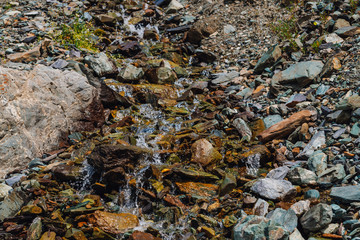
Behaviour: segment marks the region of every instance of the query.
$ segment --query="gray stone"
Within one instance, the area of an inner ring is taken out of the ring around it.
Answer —
[[[310,209],[310,201],[308,200],[301,200],[301,201],[294,203],[290,208],[295,212],[298,217],[302,215],[304,213]]]
[[[257,239],[280,240],[287,240],[289,236],[289,232],[281,226],[270,220],[264,217],[251,215],[249,216],[245,216],[241,219],[239,221],[233,230],[233,235],[232,240],[253,240]]]
[[[27,196],[24,192],[17,188],[12,191],[11,194],[6,197],[3,202],[0,203],[0,221],[2,221],[6,218],[8,218],[14,216],[21,208],[27,201]]]
[[[236,30],[237,29],[233,26],[228,24],[224,26],[224,32],[225,34],[229,34],[235,32]]]
[[[263,119],[266,129],[269,128],[275,124],[282,121],[283,119],[280,115],[276,114],[277,115],[270,115],[266,117]]]
[[[344,40],[335,33],[331,33],[331,34],[326,35],[324,39],[325,42],[327,43],[338,44],[343,42]]]
[[[303,228],[307,231],[311,232],[315,232],[327,227],[331,222],[332,221],[332,217],[333,215],[331,206],[326,204],[320,203],[311,208],[300,218],[300,222]]]
[[[326,170],[327,166],[327,155],[320,150],[317,151],[315,151],[312,155],[311,154],[307,162],[308,168],[312,171],[313,171],[317,174],[319,174]]]
[[[252,132],[251,130],[245,121],[241,118],[236,118],[233,122],[232,124],[237,130],[240,134],[243,140],[250,141],[252,136]]]
[[[319,131],[314,135],[310,141],[303,150],[302,153],[301,151],[297,157],[298,158],[300,158],[304,156],[309,157],[319,148],[324,145],[325,145],[326,142],[325,133],[324,131]]]
[[[143,72],[142,68],[138,68],[134,66],[131,64],[130,64],[125,67],[125,68],[121,70],[118,76],[119,80],[127,82],[130,82],[140,80],[144,75],[144,70]]]
[[[227,73],[223,73],[215,74],[215,79],[211,81],[212,84],[219,85],[225,85],[227,84],[235,78],[240,76],[240,73],[235,71],[234,71]]]
[[[305,240],[302,236],[298,229],[295,229],[293,233],[289,236],[289,240]]]
[[[175,13],[185,7],[182,4],[176,0],[171,0],[171,1],[168,6],[166,12],[166,13],[171,14],[171,13]]]
[[[279,180],[268,178],[264,178],[266,179],[261,179],[256,182],[252,187],[251,190],[261,196],[265,198],[273,200],[282,199],[289,196],[296,194],[296,191],[292,184],[288,181],[284,180]]]
[[[8,184],[0,183],[0,201],[4,200],[4,198],[6,198],[9,194],[9,193],[12,189],[13,188],[7,185]]]
[[[0,172],[0,178],[13,169],[19,167],[24,167],[29,162],[36,157],[40,157],[45,152],[53,151],[58,149],[59,144],[69,132],[88,130],[92,130],[104,122],[104,111],[100,99],[99,91],[89,83],[87,78],[73,71],[63,71],[40,65],[36,65],[32,71],[17,70],[0,67],[1,77],[1,81],[7,80],[6,92],[1,94],[0,105],[0,157],[2,161],[2,166]]]
[[[359,202],[360,202],[360,185],[356,185],[354,186],[334,187],[331,190],[330,196],[336,200],[344,203]]]
[[[260,59],[257,63],[254,69],[254,72],[257,73],[261,73],[265,68],[270,67],[281,57],[281,50],[279,46],[278,45],[274,45],[276,46],[271,47]]]
[[[311,190],[306,191],[304,197],[304,199],[318,199],[320,198],[320,194],[318,190],[314,189],[309,189]]]
[[[281,91],[285,91],[289,89],[296,91],[300,90],[314,80],[321,72],[324,65],[321,61],[309,61],[297,63],[291,66],[287,69],[274,75],[271,81],[271,89],[270,89],[273,94],[277,94]]]
[[[107,56],[104,52],[100,52],[102,53],[99,53],[94,56],[86,56],[84,59],[85,63],[87,63],[95,72],[99,77],[114,75],[118,73],[118,70],[114,62],[110,59]]]
[[[290,169],[288,167],[284,166],[280,167],[279,167],[272,170],[268,173],[266,177],[269,178],[280,180],[283,180],[286,176],[288,173]]]
[[[297,167],[290,170],[287,176],[290,182],[296,185],[311,184],[315,184],[316,182],[316,175],[315,173],[311,171],[300,167]]]
[[[298,222],[298,219],[295,212],[291,209],[287,210],[285,210],[281,208],[276,208],[276,209],[270,212],[266,217],[269,219],[282,226],[288,231],[290,232],[290,233],[294,231],[297,226]]]
[[[333,134],[332,138],[333,137],[335,139],[339,138],[341,135],[345,133],[346,129],[344,128],[342,128],[338,130]]]
[[[346,173],[343,165],[342,164],[338,164],[333,167],[329,168],[324,171],[319,175],[318,174],[318,178],[317,182],[320,183],[334,183],[339,182],[346,177]]]
[[[336,34],[342,37],[346,37],[353,36],[360,33],[360,27],[354,26],[345,26],[340,28],[335,31]]]
[[[360,122],[356,122],[352,127],[350,133],[353,137],[358,137],[360,134]]]
[[[268,203],[264,200],[260,198],[259,198],[255,204],[253,208],[253,214],[259,216],[264,216],[268,213],[269,203]]]

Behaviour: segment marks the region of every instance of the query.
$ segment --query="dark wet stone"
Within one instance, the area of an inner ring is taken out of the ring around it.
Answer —
[[[260,58],[260,59],[257,63],[254,69],[255,74],[256,73],[260,73],[267,67],[272,67],[272,66],[281,56],[281,50],[279,46],[277,45],[273,46]]]
[[[26,202],[27,204],[28,197],[26,193],[21,190],[17,188],[11,192],[11,194],[6,197],[5,200],[0,203],[0,221],[2,221],[6,218],[8,218],[14,216],[21,208]]]
[[[300,218],[300,222],[301,224],[304,229],[311,232],[315,232],[320,230],[326,227],[331,223],[333,214],[331,206],[330,206],[326,204],[320,203],[315,206],[311,208]]]

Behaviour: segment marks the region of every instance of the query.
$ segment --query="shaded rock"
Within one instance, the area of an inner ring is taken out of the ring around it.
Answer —
[[[344,203],[359,202],[360,200],[360,185],[356,185],[352,186],[336,187],[331,188],[331,191],[330,196],[336,200]]]
[[[264,217],[249,215],[251,216],[246,216],[239,220],[239,221],[233,230],[233,235],[232,240],[248,240],[259,239],[280,240],[284,240],[288,239],[289,232],[281,226],[270,220]]]
[[[261,196],[268,199],[275,200],[280,199],[284,199],[284,198],[296,195],[296,191],[292,184],[288,181],[284,180],[279,180],[268,178],[264,178],[266,179],[261,179],[256,182],[251,188],[252,191]]]
[[[74,166],[63,164],[62,164],[53,168],[52,171],[54,175],[55,178],[60,181],[73,181],[77,179],[81,176],[81,168],[78,166]]]
[[[154,237],[152,234],[138,231],[134,231],[129,238],[129,240],[161,240],[161,238]]]
[[[113,234],[118,234],[123,233],[138,226],[139,224],[139,219],[135,215],[128,213],[113,213],[100,211],[96,211],[95,213],[90,215],[90,221],[95,225],[104,231]]]
[[[296,168],[290,170],[287,176],[290,182],[296,185],[311,184],[315,184],[317,178],[315,173],[311,171],[300,167],[296,167]]]
[[[354,36],[358,34],[360,34],[360,27],[356,26],[345,26],[340,28],[335,31],[336,34],[342,37],[349,37]]]
[[[309,122],[311,121],[315,114],[313,111],[307,110],[303,110],[301,111],[296,113],[292,115],[288,118],[272,126],[268,129],[265,130],[258,135],[258,138],[263,142],[267,142],[273,139],[276,139],[285,137],[292,133],[296,128],[300,126],[304,123]]]
[[[88,156],[88,160],[91,165],[95,167],[96,171],[101,175],[105,183],[109,184],[110,186],[117,187],[125,181],[125,176],[126,170],[133,168],[133,164],[135,164],[143,157],[148,154],[152,154],[150,150],[134,146],[116,145],[100,145],[95,147],[91,154]]]
[[[286,104],[286,106],[292,108],[294,107],[299,103],[306,101],[306,96],[302,94],[294,94],[296,95],[292,95]]]
[[[254,69],[254,73],[261,73],[265,68],[270,67],[275,64],[275,63],[281,56],[281,50],[279,46],[277,45],[273,46],[260,58],[260,59],[257,63]]]
[[[236,188],[237,184],[236,178],[232,175],[230,174],[226,174],[224,178],[219,187],[219,196],[222,196],[230,192],[235,188]]]
[[[55,240],[56,238],[56,233],[54,232],[46,232],[41,236],[40,240]]]
[[[24,166],[32,159],[42,155],[42,153],[58,149],[59,142],[64,140],[69,131],[76,131],[91,130],[101,126],[105,119],[103,107],[101,103],[98,90],[91,85],[85,77],[73,71],[64,71],[58,70],[42,65],[36,65],[32,71],[24,71],[4,68],[0,68],[2,75],[2,81],[8,82],[6,87],[7,93],[2,94],[3,101],[0,107],[1,113],[0,135],[2,139],[0,145],[0,156],[2,160],[2,168],[0,171],[0,177],[8,171],[16,167]]]
[[[211,163],[213,163],[222,159],[222,155],[216,150],[208,140],[204,139],[199,139],[191,146],[192,156],[191,161],[194,162],[199,163],[203,166],[205,166]]]
[[[111,76],[117,74],[118,70],[115,64],[112,60],[108,58],[104,52],[100,52],[102,53],[97,54],[94,56],[86,56],[84,59],[85,63],[87,63],[95,72],[99,77],[107,76]]]
[[[205,172],[201,171],[197,171],[189,169],[181,168],[174,168],[173,171],[178,175],[184,178],[185,179],[190,179],[200,181],[204,181],[206,182],[219,180],[219,178],[215,175]]]
[[[274,75],[271,81],[271,92],[276,95],[281,91],[286,91],[287,89],[291,89],[295,91],[301,90],[305,86],[307,85],[318,76],[321,72],[324,65],[321,61],[309,61],[307,62],[302,62],[295,64],[291,66],[287,69]]]
[[[195,23],[187,33],[186,36],[186,40],[190,42],[195,44],[199,44],[201,40],[209,36],[213,33],[216,32],[219,26],[218,21],[215,17],[209,17],[200,20]]]
[[[315,206],[311,208],[300,218],[300,222],[301,224],[304,229],[311,232],[315,232],[320,230],[326,227],[331,223],[333,214],[331,206],[330,206],[326,204],[320,203]]]
[[[51,41],[47,40],[45,40],[38,46],[26,52],[20,53],[15,53],[7,56],[8,59],[13,62],[20,62],[27,63],[36,61],[41,57],[48,46],[50,45]]]
[[[292,209],[286,210],[285,210],[281,208],[276,208],[276,209],[267,214],[267,216],[266,217],[271,220],[283,227],[290,233],[294,231],[297,226],[298,222],[298,219],[295,213]]]

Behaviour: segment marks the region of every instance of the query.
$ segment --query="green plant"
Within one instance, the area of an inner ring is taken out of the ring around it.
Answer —
[[[270,25],[271,30],[282,40],[289,40],[295,37],[293,36],[298,34],[298,30],[297,23],[296,19],[293,17],[290,18],[285,20],[280,20]]]
[[[96,47],[96,41],[97,37],[95,35],[91,24],[81,21],[77,18],[69,25],[62,23],[61,30],[56,33],[54,37],[56,41],[57,41],[63,45],[67,48],[74,46],[80,49],[84,49],[96,52],[99,50]]]
[[[320,39],[316,40],[313,42],[311,46],[315,53],[318,53],[319,52],[319,48],[322,43],[322,40],[318,40]]]
[[[350,3],[351,13],[354,14],[356,10],[359,6],[360,0],[350,0]]]

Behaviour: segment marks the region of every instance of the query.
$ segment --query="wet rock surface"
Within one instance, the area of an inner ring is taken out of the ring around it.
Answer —
[[[0,239],[164,239],[168,240],[217,239],[310,239],[358,239],[360,235],[359,218],[360,198],[359,185],[360,103],[359,90],[360,8],[359,1],[195,1],[191,0],[121,1],[36,0],[32,1],[0,1],[0,27],[2,65],[0,69],[0,160]]]

